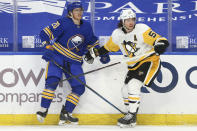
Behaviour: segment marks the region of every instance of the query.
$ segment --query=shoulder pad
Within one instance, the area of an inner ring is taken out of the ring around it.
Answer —
[[[122,33],[123,35],[123,31],[119,28],[115,29],[112,33],[112,37],[118,37],[119,35],[119,38]]]
[[[119,28],[118,28],[114,30],[111,36],[114,43],[115,41],[116,44],[119,43],[120,39],[121,40],[123,34],[124,36],[124,32]]]
[[[136,24],[136,29],[139,31],[145,32],[146,31],[151,28],[147,25],[142,23],[138,23],[140,24]]]

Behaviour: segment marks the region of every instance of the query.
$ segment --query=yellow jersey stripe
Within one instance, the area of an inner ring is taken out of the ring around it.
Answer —
[[[50,40],[51,40],[51,33],[48,27],[46,27],[45,30],[46,31],[48,35]]]
[[[130,61],[126,63],[129,65],[134,64],[142,61],[147,58],[151,57],[153,55],[149,55],[149,56],[145,54],[137,60],[135,61]],[[153,48],[151,51],[145,52],[148,53],[154,50]],[[138,56],[137,55],[137,57],[138,57]],[[133,56],[133,58],[134,58],[134,57]]]
[[[129,70],[135,70],[140,67],[143,63],[148,62],[155,61],[159,60],[160,56],[154,55],[152,56],[151,56],[147,58],[140,62],[138,63],[140,64],[136,64],[138,65],[132,68],[129,68]],[[132,62],[131,61],[131,63],[132,63]],[[127,62],[127,64],[128,64],[128,63]],[[129,64],[130,64],[130,63],[129,62]]]
[[[47,34],[49,38],[50,40],[50,35],[46,29],[47,28],[43,29],[46,34]]]
[[[71,59],[81,62],[83,60],[79,60],[71,57],[66,54],[56,47],[54,46],[53,45],[54,49],[55,49],[60,53],[65,56]]]
[[[93,45],[88,46],[88,48],[91,48],[96,46],[99,45],[98,41],[99,43],[98,39]]]
[[[70,56],[66,53],[61,50],[55,46],[53,44],[54,49],[56,50],[61,54],[71,59],[81,62],[83,60],[79,60]]]
[[[123,101],[125,102],[129,102],[127,98],[126,100]]]
[[[51,97],[54,97],[54,94],[51,94],[46,92],[42,92],[43,95]]]
[[[158,61],[154,61],[151,63],[151,67],[148,72],[146,77],[145,78],[145,85],[148,85],[151,81],[152,79],[155,75],[159,69],[161,62],[160,64],[160,60]]]
[[[68,50],[59,44],[55,43],[54,43],[53,47],[56,47],[57,50],[57,47],[60,51],[68,56],[69,56],[74,59],[81,60],[82,60],[82,57],[78,55],[77,55],[74,53]]]
[[[68,99],[66,100],[74,104],[75,105],[77,105],[77,103],[72,100]]]
[[[71,96],[67,96],[67,98],[71,99],[77,103],[80,101]]]
[[[44,89],[44,91],[50,93],[54,93],[56,91],[47,90],[49,89]]]
[[[54,98],[52,97],[44,96],[44,95],[41,97],[52,100]]]
[[[46,69],[45,79],[47,79],[48,75],[48,71],[49,63],[48,61]]]
[[[60,49],[65,50],[65,51],[79,59],[82,59],[82,56],[80,56],[72,52],[64,47],[58,43],[54,43],[54,45],[55,45]]]
[[[140,98],[138,97],[127,97],[131,100],[140,100]]]
[[[47,27],[44,29],[48,31],[46,32],[48,32],[50,36],[50,40],[53,40],[54,38],[53,34],[49,27]]]
[[[72,93],[70,95],[79,100],[79,96],[76,95]]]

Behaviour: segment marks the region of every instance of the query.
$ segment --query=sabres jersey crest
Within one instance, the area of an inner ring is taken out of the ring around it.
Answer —
[[[73,36],[68,40],[67,45],[67,46],[69,50],[73,50],[76,49],[74,50],[79,51],[79,47],[83,42],[84,44],[84,36],[80,35],[81,34],[77,34]]]

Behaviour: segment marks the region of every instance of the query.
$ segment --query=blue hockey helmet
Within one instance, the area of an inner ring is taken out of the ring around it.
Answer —
[[[77,2],[73,2],[68,4],[67,7],[67,11],[69,12],[76,8],[82,8],[83,9],[82,3],[79,1]]]

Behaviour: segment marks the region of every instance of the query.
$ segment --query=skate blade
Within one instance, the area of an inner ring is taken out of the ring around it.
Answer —
[[[37,120],[41,123],[45,122],[44,121],[44,117],[43,117],[39,115],[37,115]]]
[[[117,125],[121,128],[130,128],[135,127],[136,123],[127,124],[123,124],[118,122]]]
[[[78,122],[73,122],[62,120],[60,120],[58,124],[58,125],[63,126],[76,125],[78,125]]]

